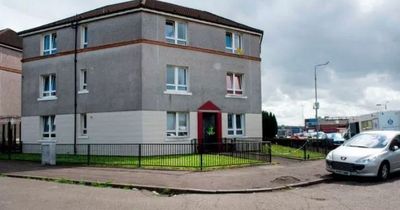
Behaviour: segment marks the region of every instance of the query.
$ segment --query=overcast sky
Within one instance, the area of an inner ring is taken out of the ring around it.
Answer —
[[[312,106],[314,99],[314,65],[331,61],[327,67],[318,70],[320,112],[322,116],[345,116],[363,114],[383,109],[375,104],[388,102],[388,109],[400,111],[400,1],[396,0],[254,0],[250,1],[236,0],[165,0],[169,2],[208,11],[263,30],[264,34],[262,49],[262,83],[263,109],[275,113],[279,124],[290,125],[303,125],[303,117],[310,118],[315,114]],[[17,31],[31,28],[102,6],[123,1],[119,0],[44,0],[37,1],[18,0],[0,0],[0,28],[11,28]]]

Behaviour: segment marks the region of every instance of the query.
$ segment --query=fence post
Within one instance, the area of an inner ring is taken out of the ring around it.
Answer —
[[[91,151],[91,146],[89,143],[87,146],[87,165],[90,165],[90,161]]]
[[[324,145],[324,151],[326,156],[328,152],[328,148],[327,148],[330,143],[331,142],[327,139],[326,138]]]
[[[269,158],[269,162],[272,163],[272,144],[270,141],[268,144],[269,148],[268,146]]]
[[[200,169],[202,172],[203,168],[203,150],[204,148],[203,141],[200,145]]]
[[[7,129],[8,129],[7,133],[7,137],[8,143],[7,142],[8,150],[8,160],[11,160],[12,144],[12,129],[11,122],[8,122]]]
[[[139,152],[138,156],[139,154],[138,159],[138,167],[141,168],[141,154],[142,156],[141,152],[142,154],[141,149],[142,144],[137,145],[139,146],[138,149],[138,154]]]
[[[307,160],[307,150],[308,140],[307,140],[304,145],[303,148],[304,155],[303,159],[306,160]]]

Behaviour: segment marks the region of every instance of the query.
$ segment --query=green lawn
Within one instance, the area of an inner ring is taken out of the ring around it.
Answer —
[[[140,163],[141,167],[148,168],[171,169],[182,169],[199,170],[201,158],[199,154],[190,154],[186,155],[177,155],[155,156],[141,157]],[[261,164],[262,161],[255,160],[235,157],[224,155],[204,154],[202,160],[203,168],[223,168],[235,166],[239,166],[257,164]],[[99,166],[122,167],[131,168],[135,168],[139,167],[139,158],[132,156],[129,157],[125,156],[90,156],[90,165]],[[57,155],[57,164],[64,165],[72,164],[83,165],[87,164],[88,162],[87,156],[83,155]],[[29,161],[40,162],[41,158],[40,154],[12,154],[11,159],[14,160]],[[0,159],[8,160],[8,156],[5,154],[0,154]]]
[[[299,149],[290,147],[283,146],[275,144],[272,144],[272,156],[284,157],[287,158],[300,159],[304,159],[304,153],[303,149]],[[307,150],[306,155],[310,160],[323,159],[325,158],[325,154],[317,152],[308,151]]]

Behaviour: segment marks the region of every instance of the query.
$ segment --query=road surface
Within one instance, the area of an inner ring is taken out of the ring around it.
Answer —
[[[147,191],[101,188],[23,179],[0,177],[0,210],[11,210],[34,209],[42,210],[51,209],[67,210],[76,209],[94,209],[98,210],[105,209],[155,209],[170,210],[205,209],[209,210],[216,209],[242,210],[259,209],[382,209],[400,209],[400,178],[394,178],[385,183],[378,183],[370,180],[358,181],[354,179],[339,180],[334,183],[323,184],[307,187],[275,192],[250,194],[224,194],[220,195],[196,194],[190,194],[176,195],[171,197],[160,195]]]

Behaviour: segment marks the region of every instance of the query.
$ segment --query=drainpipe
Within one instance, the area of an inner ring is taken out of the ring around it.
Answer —
[[[75,16],[75,20],[72,23],[72,27],[75,31],[74,32],[74,45],[75,43],[74,50],[74,89],[73,87],[74,93],[74,136],[74,155],[78,154],[77,153],[77,134],[76,136],[77,130],[77,87],[77,51],[78,45],[77,47],[78,42],[77,37],[78,39],[78,25],[77,16]]]

